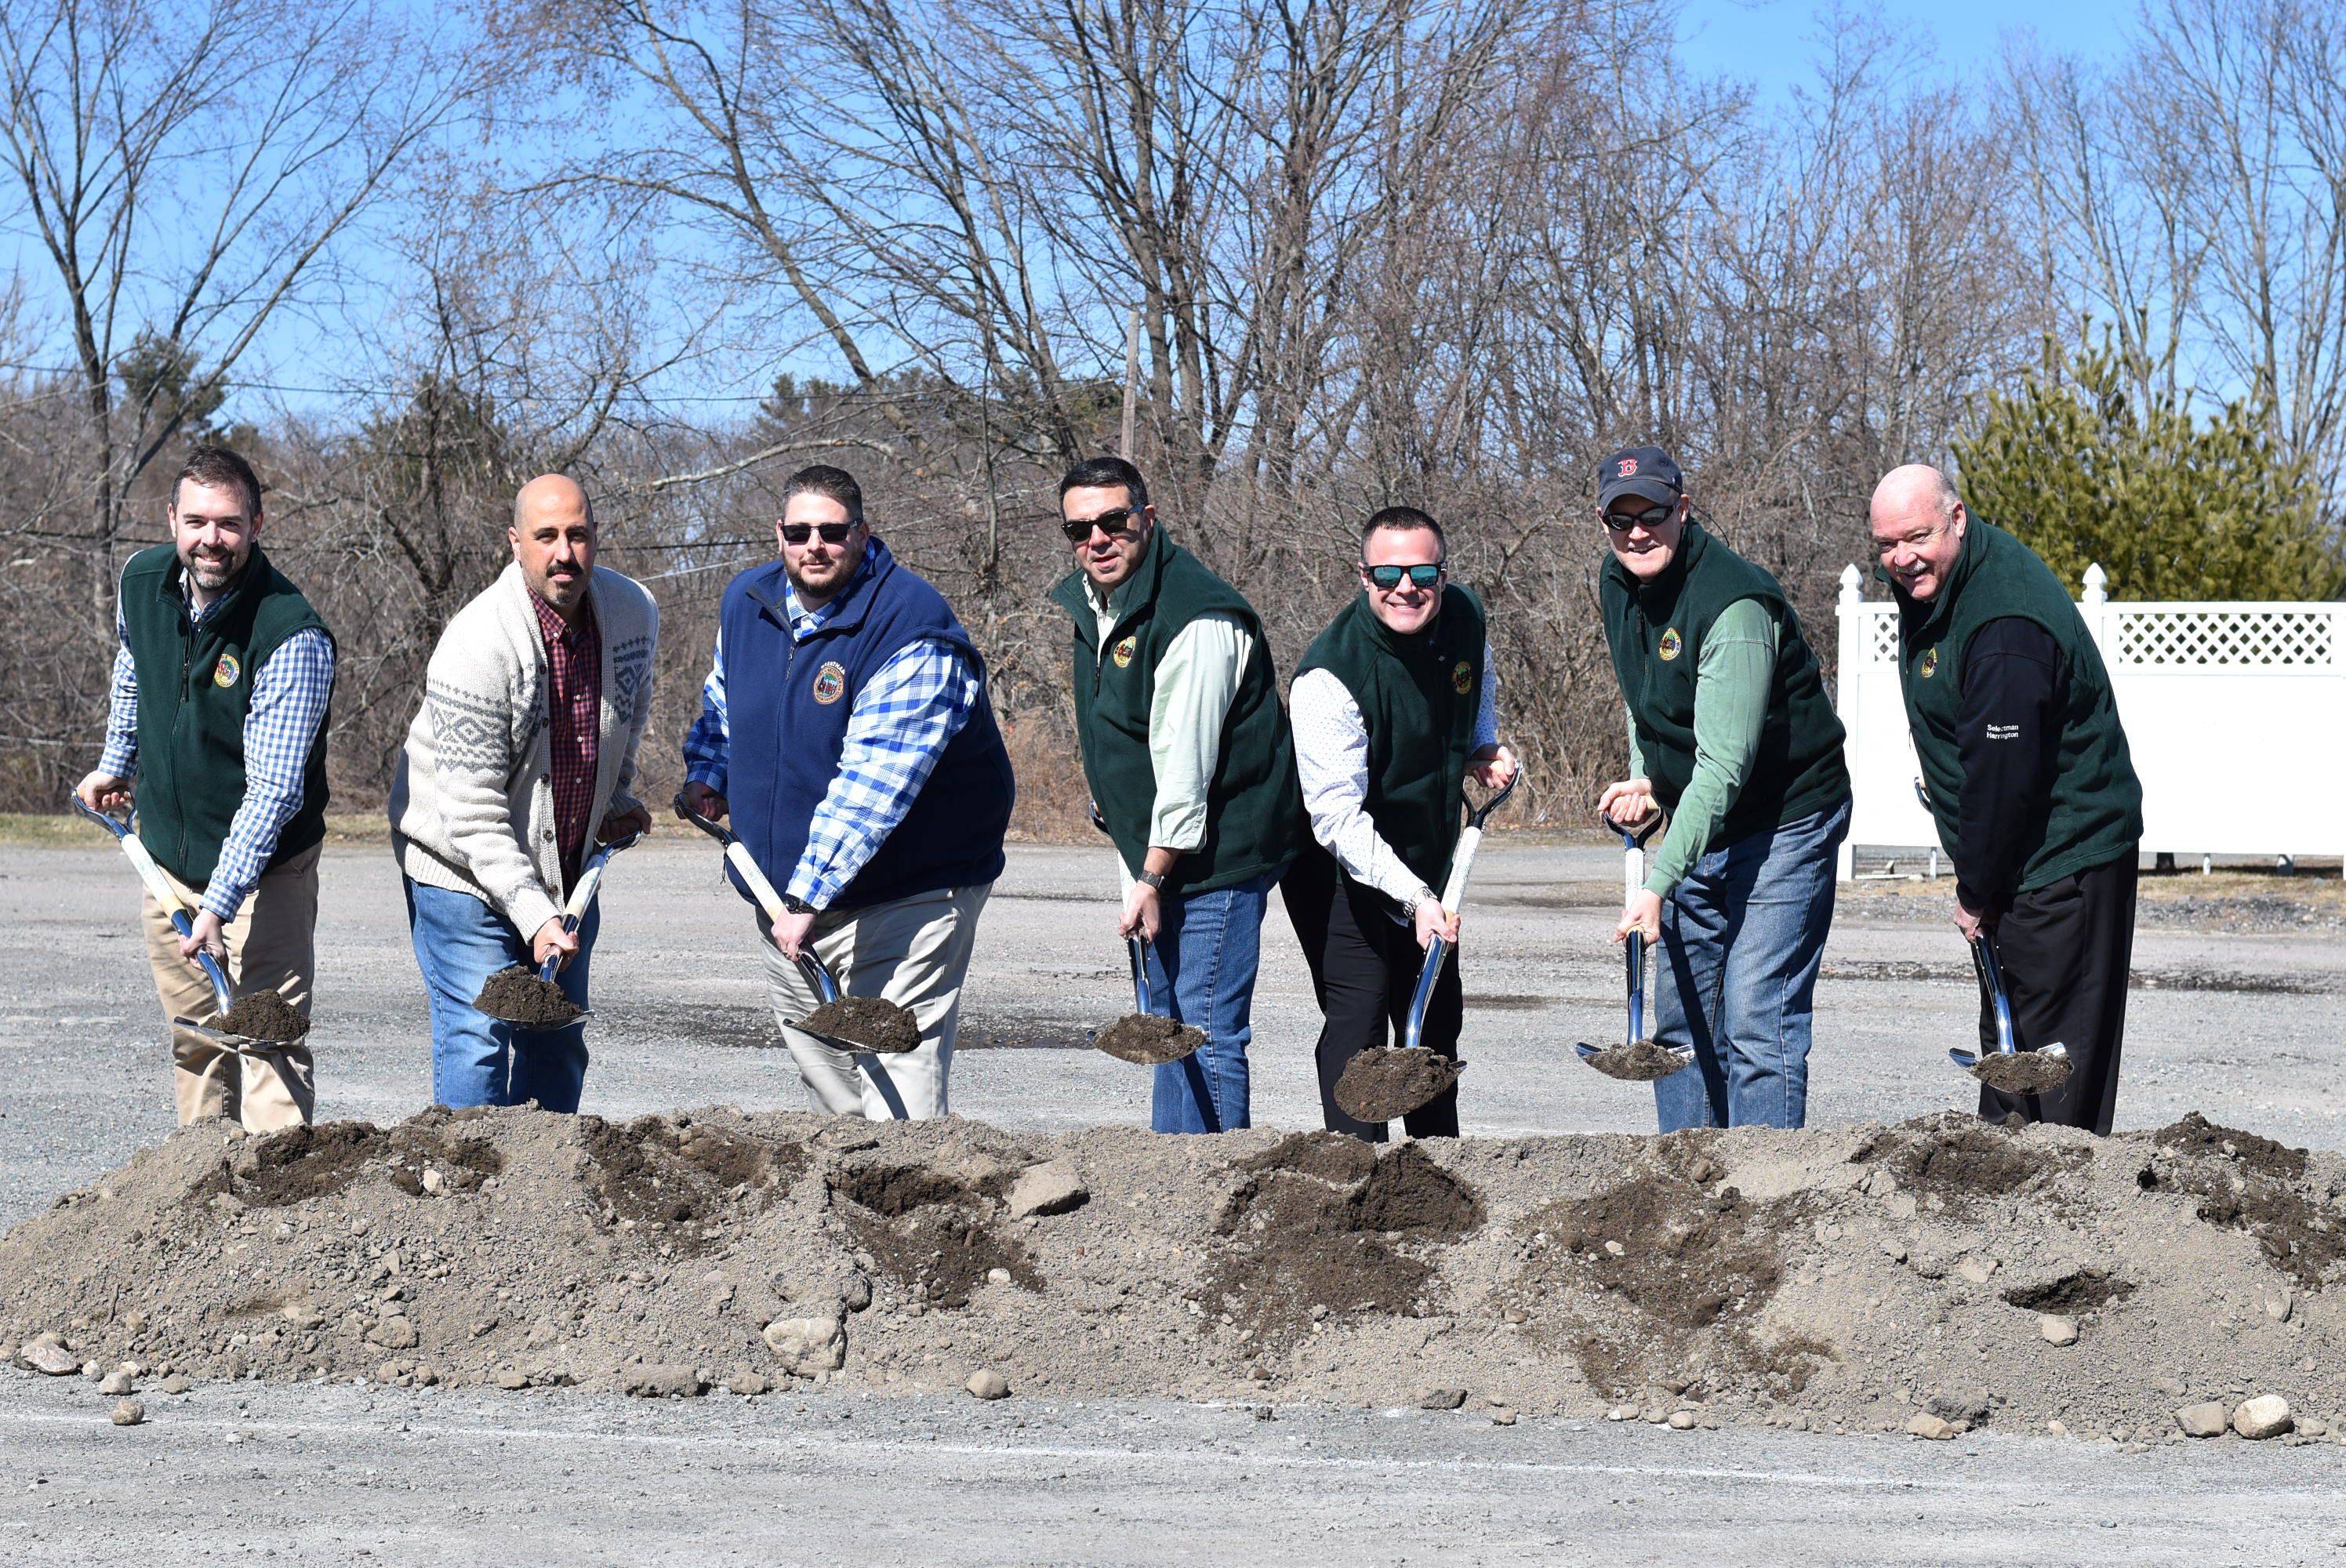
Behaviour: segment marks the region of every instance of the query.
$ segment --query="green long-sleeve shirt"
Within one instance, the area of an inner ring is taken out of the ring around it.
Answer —
[[[1696,754],[1693,773],[1650,869],[1646,889],[1667,899],[1700,857],[1741,791],[1760,746],[1770,700],[1772,675],[1780,652],[1780,630],[1761,602],[1744,598],[1721,610],[1703,642],[1696,676],[1694,724]],[[1647,777],[1633,717],[1628,726],[1632,778]]]

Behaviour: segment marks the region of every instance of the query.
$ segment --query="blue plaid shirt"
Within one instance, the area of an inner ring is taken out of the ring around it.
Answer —
[[[303,803],[303,774],[310,748],[326,710],[334,678],[335,655],[331,637],[316,627],[306,627],[287,637],[253,673],[250,699],[241,732],[247,790],[233,818],[199,907],[232,921],[276,851],[280,831]],[[126,620],[117,603],[117,652],[111,680],[107,736],[98,770],[120,779],[132,779],[138,756],[136,665],[128,645]],[[212,606],[189,611],[194,624],[200,625],[222,601],[216,598]]]
[[[810,825],[807,845],[784,891],[821,910],[860,872],[887,837],[903,820],[946,746],[964,727],[977,705],[982,687],[975,668],[957,647],[926,637],[898,651],[866,682],[849,714],[839,769]],[[725,660],[721,633],[703,690],[703,708],[682,745],[688,779],[726,794],[730,764]],[[847,596],[844,592],[812,611],[803,610],[793,587],[785,588],[793,641],[803,642],[831,618]],[[872,570],[868,553],[856,580]]]

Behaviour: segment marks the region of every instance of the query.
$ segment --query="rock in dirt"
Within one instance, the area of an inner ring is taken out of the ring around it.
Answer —
[[[366,1336],[369,1341],[384,1349],[414,1349],[420,1341],[419,1334],[413,1322],[403,1316],[392,1316],[378,1323]]]
[[[972,1373],[964,1384],[966,1390],[979,1400],[993,1400],[1006,1398],[1010,1391],[1008,1382],[1000,1371],[990,1369],[982,1369]]]
[[[35,1371],[50,1376],[68,1376],[78,1372],[81,1367],[78,1359],[61,1346],[49,1339],[36,1339],[26,1343],[20,1349],[19,1359]]]
[[[1908,1433],[1921,1439],[1936,1441],[1950,1441],[1957,1435],[1957,1429],[1951,1423],[1934,1415],[1919,1411],[1906,1422],[1904,1429]]]
[[[1498,1426],[1510,1426],[1516,1424],[1518,1418],[1516,1412],[1511,1409],[1501,1408],[1492,1411],[1490,1417],[1492,1423]]]
[[[1358,1052],[1347,1064],[1333,1088],[1334,1103],[1346,1114],[1363,1123],[1382,1124],[1420,1108],[1457,1084],[1461,1064],[1424,1047],[1402,1048],[1371,1047]]]
[[[1033,1166],[1019,1175],[1006,1199],[1012,1218],[1065,1214],[1081,1207],[1090,1196],[1074,1162],[1060,1158]],[[1005,1269],[989,1270],[989,1281],[1007,1284],[1011,1277]],[[999,1281],[993,1280],[994,1273],[1003,1276]]]
[[[726,1386],[729,1391],[738,1396],[755,1396],[767,1393],[771,1386],[767,1379],[754,1371],[736,1370],[729,1380]]]
[[[805,1030],[838,1038],[863,1050],[884,1055],[913,1051],[922,1041],[915,1015],[899,1004],[875,997],[846,996],[818,1006],[801,1024]]]
[[[1969,1072],[1981,1083],[2000,1092],[2016,1095],[2038,1095],[2058,1087],[2069,1078],[2073,1065],[2065,1058],[2046,1055],[2035,1051],[2016,1051],[2012,1053],[1992,1052],[1982,1055]]]
[[[1694,1412],[1683,1410],[1672,1411],[1667,1419],[1667,1425],[1673,1431],[1691,1431],[1698,1425],[1698,1419]]]
[[[487,979],[474,1003],[480,1011],[495,1018],[524,1027],[557,1028],[576,1021],[585,1013],[553,983],[540,980],[535,969],[515,965],[495,972]]]
[[[845,1340],[842,1320],[827,1315],[779,1319],[767,1323],[761,1335],[786,1371],[800,1375],[837,1369],[844,1364]]]
[[[251,992],[236,1000],[217,1026],[228,1033],[258,1041],[286,1042],[304,1038],[311,1027],[311,1022],[290,1004],[274,989]]]
[[[161,1387],[166,1394],[183,1395],[190,1391],[193,1386],[191,1380],[182,1375],[174,1374],[164,1379]]]
[[[1122,1061],[1137,1064],[1152,1065],[1179,1061],[1192,1054],[1205,1041],[1204,1032],[1161,1015],[1135,1013],[1123,1016],[1097,1033],[1093,1042],[1096,1048]]]
[[[145,1419],[145,1411],[142,1404],[138,1400],[125,1398],[119,1400],[111,1412],[111,1423],[119,1426],[130,1426],[141,1424]]]
[[[1465,1401],[1467,1391],[1462,1389],[1445,1388],[1430,1390],[1423,1395],[1419,1401],[1419,1408],[1430,1410],[1451,1410],[1460,1409]]]
[[[2208,1401],[2180,1408],[2173,1412],[2175,1420],[2183,1433],[2191,1438],[2214,1438],[2222,1435],[2229,1426],[2229,1412],[2220,1402]]]
[[[697,1368],[688,1363],[648,1363],[627,1367],[621,1380],[622,1390],[627,1394],[648,1398],[661,1398],[672,1395],[696,1397],[706,1391]]]
[[[1596,1070],[1617,1080],[1632,1082],[1650,1082],[1672,1075],[1688,1065],[1690,1058],[1649,1039],[1609,1046],[1584,1059]]]
[[[102,1395],[116,1396],[126,1396],[136,1391],[135,1376],[124,1369],[118,1369],[101,1380],[98,1390]]]
[[[2293,1424],[2286,1400],[2277,1395],[2266,1395],[2248,1400],[2232,1411],[2230,1420],[2231,1429],[2246,1439],[2259,1440],[2280,1436],[2290,1431]]]
[[[2068,1318],[2048,1314],[2039,1317],[2038,1327],[2041,1337],[2048,1344],[2058,1347],[2065,1347],[2076,1344],[2079,1338],[2079,1330],[2076,1322]]]

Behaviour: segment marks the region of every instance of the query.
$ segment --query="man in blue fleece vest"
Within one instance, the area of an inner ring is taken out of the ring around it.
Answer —
[[[940,593],[900,564],[866,525],[859,484],[843,470],[817,464],[790,476],[777,532],[780,559],[740,574],[724,591],[716,653],[700,717],[685,741],[687,804],[704,816],[733,815],[733,830],[784,897],[786,913],[770,924],[760,913],[771,1005],[816,1110],[882,1119],[931,1118],[949,1111],[948,1077],[960,996],[979,914],[1000,871],[1014,790],[1011,769],[986,694],[984,664]],[[792,1025],[819,1004],[794,962],[811,948],[850,995],[878,996],[912,1011],[923,1035],[914,1052],[884,1057],[840,1052]]]

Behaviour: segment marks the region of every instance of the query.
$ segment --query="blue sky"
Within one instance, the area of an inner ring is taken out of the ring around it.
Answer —
[[[1895,30],[1928,36],[1941,66],[1971,76],[1996,62],[2005,35],[2031,32],[2045,51],[2106,58],[2138,15],[2138,0],[1882,0],[1871,8]],[[1763,102],[1780,101],[1791,87],[1810,78],[1821,5],[1818,0],[1685,0],[1679,31],[1683,61],[1699,76],[1730,76],[1752,85]]]

